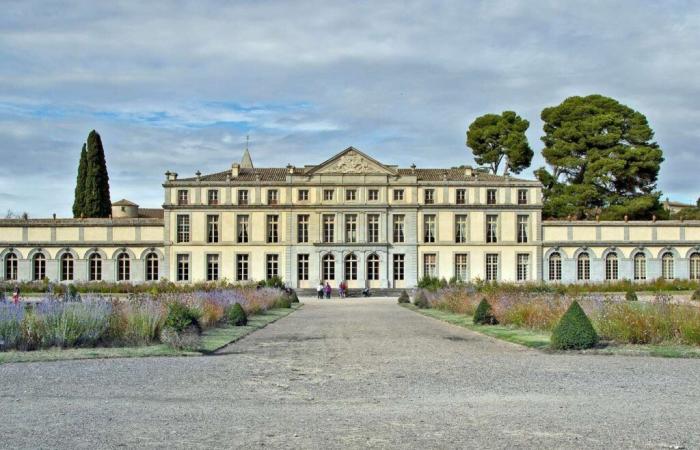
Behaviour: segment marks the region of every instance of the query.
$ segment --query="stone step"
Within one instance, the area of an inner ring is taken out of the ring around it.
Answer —
[[[382,288],[370,288],[370,297],[398,297],[404,289]],[[317,292],[315,288],[296,289],[297,296],[315,297],[317,296]],[[347,297],[362,297],[362,289],[352,288],[354,289],[348,289]],[[337,298],[339,294],[338,288],[333,288],[332,293],[332,297]],[[410,289],[406,291],[410,293]]]

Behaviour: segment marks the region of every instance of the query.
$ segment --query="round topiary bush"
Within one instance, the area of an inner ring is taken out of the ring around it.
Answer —
[[[552,332],[551,341],[552,348],[559,349],[584,349],[594,347],[598,342],[599,338],[591,322],[577,301],[573,301]]]
[[[637,301],[638,299],[637,295],[632,289],[626,291],[625,296],[626,301]]]
[[[430,308],[430,304],[425,294],[422,290],[419,290],[414,297],[414,298],[413,302],[415,306],[421,309],[428,309]]]
[[[404,289],[404,292],[403,290],[398,298],[398,303],[401,304],[406,304],[410,303],[410,300],[408,295],[406,291]]]
[[[227,315],[227,319],[230,324],[236,326],[243,326],[247,324],[247,317],[246,313],[242,307],[239,303],[236,303],[228,309]]]
[[[201,328],[199,322],[200,314],[197,310],[177,301],[168,303],[167,312],[164,328],[170,329],[177,333],[181,333],[190,327],[194,327],[201,332]]]
[[[499,323],[493,312],[492,308],[490,304],[486,298],[482,298],[474,313],[473,320],[474,324],[489,325],[494,325]]]

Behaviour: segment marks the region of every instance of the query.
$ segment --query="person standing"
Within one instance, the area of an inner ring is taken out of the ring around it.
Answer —
[[[14,290],[13,291],[13,302],[15,305],[19,304],[20,294],[20,290],[19,286],[15,286]]]
[[[321,282],[320,281],[316,289],[317,291],[317,298],[319,299],[323,299],[324,284]]]
[[[332,288],[331,287],[329,283],[330,282],[327,282],[324,289],[326,299],[330,299],[331,297]]]

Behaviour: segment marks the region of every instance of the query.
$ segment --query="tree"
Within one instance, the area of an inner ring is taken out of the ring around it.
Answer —
[[[108,217],[111,213],[111,204],[109,188],[109,179],[104,152],[100,136],[95,130],[92,130],[88,136],[87,145],[87,153],[86,157],[87,163],[86,179],[84,193],[84,201],[83,212],[85,217]]]
[[[659,219],[666,216],[656,186],[660,165],[663,160],[662,150],[653,139],[654,134],[644,115],[613,99],[599,95],[590,95],[586,97],[570,97],[557,106],[545,108],[540,115],[544,123],[543,155],[551,170],[540,168],[534,173],[544,186],[544,214],[551,217],[562,217],[572,215],[581,218],[599,214],[602,219],[621,219],[626,215],[631,219],[647,219],[656,214]]]
[[[85,192],[87,172],[87,155],[86,144],[83,144],[79,164],[74,197],[73,212],[74,217],[80,217],[84,215],[85,203]]]
[[[529,122],[523,119],[512,111],[506,111],[501,114],[487,114],[479,117],[468,127],[466,145],[471,148],[477,164],[482,165],[488,165],[493,173],[497,173],[501,163],[505,159],[504,175],[509,172],[518,173],[529,166],[533,156],[533,152],[529,145],[525,132],[529,126]]]

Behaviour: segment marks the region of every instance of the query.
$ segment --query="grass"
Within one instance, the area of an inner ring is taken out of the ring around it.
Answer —
[[[11,363],[36,362],[91,359],[122,358],[152,357],[161,356],[199,356],[213,353],[231,343],[288,315],[300,307],[295,304],[291,309],[274,309],[250,317],[247,325],[238,327],[226,325],[221,327],[212,328],[202,333],[200,347],[196,351],[178,350],[163,344],[133,347],[104,347],[64,349],[56,348],[47,350],[27,351],[16,351],[0,352],[0,364]]]

